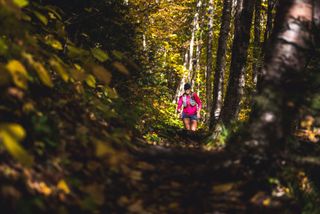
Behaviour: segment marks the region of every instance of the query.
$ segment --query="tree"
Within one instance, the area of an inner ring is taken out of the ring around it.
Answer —
[[[254,85],[258,84],[257,83],[258,77],[258,72],[260,69],[261,44],[260,38],[261,32],[261,23],[260,25],[261,19],[261,0],[256,0],[255,9],[254,28],[254,43],[253,56],[254,58],[252,66],[253,78]]]
[[[212,128],[215,122],[216,118],[218,118],[220,114],[221,108],[223,103],[224,75],[225,71],[227,42],[230,29],[231,15],[231,7],[232,1],[230,0],[224,0],[223,10],[221,20],[221,25],[218,44],[218,47],[216,55],[217,56],[216,60],[216,64],[214,81],[214,85],[213,104],[210,110],[211,111],[210,124],[210,128]]]
[[[213,4],[213,0],[209,0],[208,13],[209,18],[208,25],[207,43],[206,68],[206,94],[207,104],[206,106],[208,114],[207,119],[211,118],[210,117],[210,111],[212,107],[212,78],[213,60],[213,56],[212,52],[213,46],[213,33],[214,35],[213,21],[214,17],[213,16],[213,8],[214,10]]]
[[[244,80],[244,76],[246,68],[247,52],[249,44],[251,24],[252,20],[255,1],[249,0],[239,0],[237,4],[237,9],[235,21],[235,34],[233,42],[231,63],[230,72],[227,91],[223,107],[221,114],[221,120],[224,125],[228,126],[231,122],[237,118],[240,108],[240,102],[243,95]]]
[[[262,71],[263,75],[261,85],[258,90],[258,94],[255,99],[255,104],[246,130],[250,130],[244,144],[250,148],[255,148],[255,154],[271,155],[270,153],[283,148],[285,142],[292,133],[292,124],[296,117],[299,104],[304,98],[303,88],[301,83],[304,75],[304,71],[314,49],[313,36],[320,36],[313,33],[319,31],[320,8],[318,3],[313,7],[313,2],[310,0],[282,0],[278,10],[273,34],[271,37],[270,46],[267,51],[264,64]],[[317,31],[314,27],[317,26]]]
[[[179,95],[182,93],[184,84],[187,82],[192,82],[192,80],[194,76],[194,65],[197,61],[194,56],[194,52],[195,42],[197,38],[197,33],[200,27],[199,22],[200,21],[203,7],[202,8],[203,1],[201,0],[197,0],[196,5],[196,9],[195,14],[193,18],[191,30],[191,36],[189,44],[188,51],[184,57],[188,57],[186,61],[185,60],[185,65],[188,71],[182,78],[176,90],[174,102],[178,99]]]

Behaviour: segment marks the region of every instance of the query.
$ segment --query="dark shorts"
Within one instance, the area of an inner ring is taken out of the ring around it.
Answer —
[[[182,119],[189,118],[191,120],[198,120],[197,115],[196,114],[192,115],[185,114],[183,111],[182,115]]]

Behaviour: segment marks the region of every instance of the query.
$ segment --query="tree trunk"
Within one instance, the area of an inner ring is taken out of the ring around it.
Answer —
[[[266,50],[267,44],[271,34],[273,26],[273,21],[274,17],[273,16],[273,12],[276,0],[268,0],[267,15],[267,19],[266,28],[264,34],[263,51],[264,53]]]
[[[176,102],[178,98],[181,94],[183,90],[183,87],[186,82],[190,82],[193,75],[194,55],[194,49],[196,33],[199,28],[199,16],[201,9],[202,4],[202,0],[198,0],[197,3],[197,8],[193,19],[191,33],[191,37],[188,52],[185,56],[188,56],[188,60],[186,61],[185,62],[188,73],[183,76],[177,88],[175,96],[174,102]]]
[[[219,117],[223,101],[224,83],[224,79],[226,60],[226,56],[227,44],[228,36],[230,31],[231,13],[232,0],[224,0],[224,4],[223,9],[221,20],[221,24],[219,36],[218,47],[216,55],[216,64],[214,80],[214,85],[213,104],[210,110],[211,111],[210,124],[210,129],[213,128],[215,121]]]
[[[196,80],[198,74],[199,74],[201,67],[200,61],[202,50],[202,32],[200,32],[200,35],[198,39],[197,38],[196,53],[196,63],[195,70],[193,74],[191,79],[192,85],[196,86],[197,78]],[[199,83],[199,82],[197,83],[198,85]],[[196,90],[196,88],[193,89]]]
[[[189,51],[189,72],[191,72],[193,71],[194,59],[194,51],[195,39],[197,31],[199,28],[199,19],[200,9],[202,5],[202,0],[198,0],[197,5],[197,7],[193,22],[192,30],[192,34],[190,42]],[[190,79],[187,81],[191,81]],[[189,77],[191,76],[190,74]]]
[[[251,0],[239,0],[237,7],[237,15],[235,21],[235,35],[233,43],[231,64],[227,92],[225,99],[224,105],[221,114],[221,120],[224,125],[227,126],[234,120],[237,118],[240,108],[240,102],[243,95],[244,81],[244,76],[246,67],[248,44],[249,46],[251,24],[252,20],[255,1]]]
[[[174,98],[173,103],[177,103],[178,101],[179,96],[181,95],[184,89],[183,90],[184,85],[186,82],[186,75],[184,75],[180,81],[176,90],[176,92]],[[185,55],[184,56],[184,67],[186,71],[188,67],[189,51],[187,48]]]
[[[260,41],[261,29],[260,25],[261,19],[261,0],[256,0],[255,7],[254,29],[254,39],[253,58],[253,62],[252,66],[253,72],[253,76],[252,76],[254,84],[255,86],[257,83],[258,77],[258,73],[261,67],[261,39]]]
[[[291,125],[297,115],[298,108],[304,98],[303,77],[303,72],[309,60],[314,48],[313,40],[315,29],[312,27],[317,26],[316,22],[320,20],[320,13],[316,12],[319,8],[313,13],[313,4],[312,0],[284,0],[280,2],[273,34],[272,34],[269,47],[266,54],[264,65],[262,70],[264,74],[258,92],[248,126],[245,130],[247,130],[246,138],[244,145],[249,148],[255,148],[254,153],[261,155],[260,160],[265,154],[265,158],[269,158],[276,150],[283,149],[284,143],[292,133],[292,129]],[[317,16],[314,24],[312,20],[313,15]],[[238,138],[241,138],[244,134],[239,133]],[[239,139],[232,139],[238,142]]]
[[[213,60],[213,56],[212,52],[213,46],[213,35],[214,31],[213,26],[213,18],[214,20],[213,13],[213,8],[214,10],[213,4],[213,0],[209,0],[208,14],[209,18],[208,25],[207,46],[207,50],[206,75],[206,99],[207,103],[206,107],[207,111],[207,117],[205,118],[210,119],[210,113],[212,106],[212,80]]]

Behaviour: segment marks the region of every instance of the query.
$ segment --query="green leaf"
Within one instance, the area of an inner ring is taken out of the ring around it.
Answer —
[[[27,6],[29,4],[28,0],[13,0],[13,3],[19,7],[21,8]]]
[[[31,166],[33,162],[33,157],[27,153],[24,149],[24,148],[18,143],[24,139],[26,134],[24,129],[23,128],[23,127],[18,124],[11,123],[9,124],[1,124],[0,127],[0,139],[10,154],[16,159],[23,164],[27,166]]]
[[[99,48],[93,48],[95,49],[91,49],[91,51],[94,57],[101,62],[104,62],[109,59],[109,55],[105,52]]]

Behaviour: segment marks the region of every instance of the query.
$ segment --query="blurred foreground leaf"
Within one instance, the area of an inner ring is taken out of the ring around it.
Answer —
[[[13,0],[13,3],[17,5],[17,6],[21,8],[27,6],[29,4],[28,0]]]
[[[13,81],[16,86],[21,88],[23,89],[27,89],[27,86],[28,74],[23,64],[16,60],[12,60],[10,61],[9,61],[6,67],[7,69],[10,73],[12,77]]]
[[[69,194],[71,192],[69,187],[65,181],[64,180],[60,180],[58,184],[57,185],[58,189],[62,190],[63,191],[67,194]]]
[[[0,127],[0,139],[3,143],[6,148],[11,155],[23,164],[27,166],[28,166],[32,165],[33,161],[33,157],[27,153],[19,143],[20,142],[24,139],[26,134],[24,129],[23,128],[23,127],[18,124],[11,123],[9,124],[1,124]]]
[[[106,84],[109,84],[111,80],[112,74],[103,67],[101,66],[95,66],[93,69],[93,73],[97,78],[98,79]]]
[[[92,53],[95,58],[101,62],[103,62],[109,59],[109,58],[108,54],[99,48],[95,48],[91,50]]]

